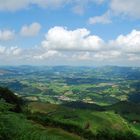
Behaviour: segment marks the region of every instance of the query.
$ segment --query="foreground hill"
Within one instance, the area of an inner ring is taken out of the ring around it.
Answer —
[[[3,114],[2,115],[0,111],[0,140],[67,140],[80,140],[80,137],[79,137],[75,135],[65,131],[59,128],[48,127],[44,127],[41,125],[35,122],[27,120],[27,119],[24,115],[20,114],[18,114],[10,112]]]
[[[14,93],[7,88],[4,88],[0,87],[0,99],[1,99],[10,104],[13,105],[13,109],[12,110],[16,112],[21,112],[21,106],[23,102],[21,98],[17,97]]]
[[[6,88],[0,88],[0,140],[67,140],[80,140],[80,137],[74,134],[73,134],[61,129],[61,128],[48,127],[44,127],[44,126],[31,120],[28,120],[25,114],[20,110],[20,113],[16,113],[17,111],[17,107],[21,109],[20,99],[16,96],[9,90]]]
[[[134,117],[139,117],[139,104],[134,104],[127,102],[121,102],[114,105],[108,106],[101,106],[93,104],[89,104],[81,102],[76,102],[66,103],[62,105],[58,105],[54,104],[38,102],[29,102],[23,105],[24,104],[20,102],[21,100],[9,90],[5,88],[0,88],[0,131],[0,140],[60,140],[78,140],[82,139],[91,140],[140,140],[140,122]],[[17,105],[22,109],[17,114],[17,110],[14,109]],[[126,108],[130,107],[132,111],[131,112]],[[130,121],[129,117],[133,118],[133,121]]]
[[[70,126],[74,126],[77,130],[74,130],[74,133],[75,133],[84,137],[88,139],[93,139],[91,138],[102,140],[102,139],[107,140],[117,140],[121,139],[126,140],[137,139],[135,135],[139,135],[140,134],[139,130],[140,130],[139,128],[135,128],[134,124],[132,124],[120,114],[118,113],[116,114],[115,110],[108,106],[109,110],[105,107],[100,107],[100,111],[98,106],[93,104],[93,108],[92,106],[91,108],[92,104],[89,105],[82,103],[83,109],[81,109],[81,103],[80,103],[79,109],[77,104],[76,109],[75,106],[74,108],[75,102],[73,106],[71,102],[71,106],[65,106],[50,104],[35,102],[33,102],[28,104],[28,109],[32,111],[33,115],[34,114],[42,113],[35,117],[31,117],[33,120],[41,122],[39,123],[43,123],[46,125],[51,125],[52,127],[53,123],[55,127],[62,127],[62,128],[67,130],[68,131],[73,132],[73,130],[74,129],[68,128],[66,127]],[[85,131],[85,135],[81,134],[78,130],[83,131]],[[86,108],[87,106],[89,107],[90,105],[90,109]],[[86,132],[90,132],[90,134],[86,134]],[[140,124],[135,124],[139,125],[140,127]]]

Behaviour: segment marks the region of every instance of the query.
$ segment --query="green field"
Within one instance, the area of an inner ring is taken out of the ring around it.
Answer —
[[[140,98],[140,96],[136,94],[139,93],[140,81],[140,68],[126,67],[109,66],[103,67],[73,67],[67,66],[45,67],[32,67],[30,66],[12,67],[2,67],[0,71],[5,71],[7,72],[0,75],[0,85],[5,86],[9,88],[19,96],[21,96],[27,100],[47,102],[58,104],[60,104],[66,101],[81,101],[89,103],[95,103],[101,105],[110,105],[116,103],[120,101],[133,100],[135,101]],[[12,73],[11,71],[12,68]]]

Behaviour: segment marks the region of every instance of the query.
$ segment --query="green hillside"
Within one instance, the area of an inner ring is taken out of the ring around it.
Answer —
[[[41,113],[38,117],[34,117],[31,119],[34,119],[36,121],[40,121],[41,123],[45,123],[46,125],[50,125],[52,126],[54,122],[54,126],[56,127],[60,127],[65,128],[65,124],[67,126],[74,126],[81,129],[92,133],[95,137],[95,139],[97,138],[100,133],[101,133],[100,139],[105,136],[103,136],[104,132],[106,135],[105,137],[109,137],[110,139],[114,136],[114,140],[116,135],[119,137],[127,140],[127,134],[132,135],[132,138],[130,135],[130,139],[133,139],[133,132],[136,134],[137,128],[135,128],[136,130],[134,130],[127,120],[122,116],[120,114],[116,114],[115,111],[115,110],[104,109],[104,111],[99,111],[94,108],[93,110],[86,109],[82,109],[67,107],[64,106],[46,103],[43,103],[33,102],[28,105],[28,109],[34,114],[38,114],[39,112]],[[67,129],[68,131],[72,131],[71,129]],[[79,133],[77,134],[81,135],[83,134],[79,134]],[[76,131],[74,132],[77,133]]]
[[[79,137],[73,134],[67,132],[61,129],[57,128],[48,127],[44,127],[41,125],[31,121],[28,121],[23,115],[9,112],[7,115],[7,113],[2,115],[0,115],[0,139],[3,140],[48,140],[66,140],[64,139],[71,140],[76,140],[81,139]]]
[[[0,88],[0,136],[0,140],[67,140],[80,140],[80,137],[76,135],[65,131],[60,128],[49,127],[45,127],[40,124],[33,121],[27,119],[26,115],[24,115],[24,112],[18,113],[14,112],[17,110],[14,110],[18,99],[12,92],[7,89],[3,88]],[[11,99],[11,103],[9,103],[9,100],[5,100],[10,98]],[[2,97],[1,95],[5,94]]]

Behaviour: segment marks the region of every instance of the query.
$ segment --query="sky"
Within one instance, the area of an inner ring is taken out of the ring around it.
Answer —
[[[140,66],[140,7],[139,9],[140,0],[71,0],[0,0],[0,65],[54,65],[95,66],[109,65],[130,66]]]

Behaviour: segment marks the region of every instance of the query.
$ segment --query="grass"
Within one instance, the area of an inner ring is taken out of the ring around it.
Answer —
[[[27,120],[24,115],[20,115],[15,113],[8,112],[10,113],[2,114],[0,117],[1,122],[0,123],[0,139],[8,140],[80,140],[80,137],[76,135],[69,133],[59,128],[44,127],[39,124],[36,123],[31,121]],[[3,136],[3,139],[2,138]]]
[[[121,131],[126,131],[130,130],[127,124],[124,120],[120,115],[116,114],[112,111],[95,111],[76,109],[68,108],[58,105],[47,104],[43,103],[38,103],[34,102],[29,104],[29,109],[34,112],[38,112],[45,113],[50,117],[55,120],[68,124],[72,124],[77,125],[83,128],[85,127],[88,122],[90,126],[89,128],[92,132],[96,134],[97,131],[101,129],[106,129],[107,126],[110,126],[108,127],[110,130]]]
[[[133,123],[130,124],[131,128],[135,134],[140,136],[140,124],[131,124]]]

